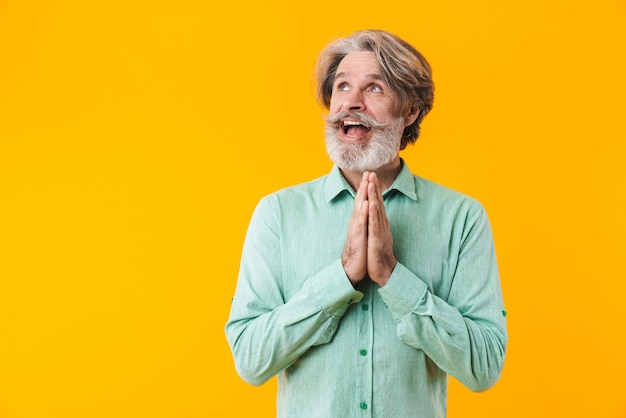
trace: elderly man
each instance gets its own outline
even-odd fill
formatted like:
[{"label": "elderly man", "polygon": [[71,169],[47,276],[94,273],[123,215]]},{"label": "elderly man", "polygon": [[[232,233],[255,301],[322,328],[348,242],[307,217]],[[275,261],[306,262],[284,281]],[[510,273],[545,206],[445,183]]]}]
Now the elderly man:
[{"label": "elderly man", "polygon": [[335,168],[327,175],[311,182],[281,190],[262,199],[255,210],[245,240],[237,288],[226,330],[238,373],[250,384],[259,385],[278,374],[277,412],[279,417],[445,417],[447,401],[447,373],[474,391],[486,390],[498,380],[503,366],[507,338],[504,308],[490,225],[482,205],[471,198],[413,175],[398,153],[418,138],[420,122],[432,107],[434,88],[429,65],[420,53],[398,37],[384,31],[361,31],[332,43],[321,53],[317,66],[318,99],[329,111],[326,122],[326,146]]}]

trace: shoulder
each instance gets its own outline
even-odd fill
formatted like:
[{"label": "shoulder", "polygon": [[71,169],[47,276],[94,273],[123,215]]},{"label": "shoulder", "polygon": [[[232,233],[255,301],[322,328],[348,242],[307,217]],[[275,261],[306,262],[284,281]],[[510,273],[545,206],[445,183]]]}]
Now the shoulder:
[{"label": "shoulder", "polygon": [[264,197],[264,199],[276,199],[280,200],[285,199],[290,199],[314,195],[323,189],[324,183],[328,175],[324,175],[315,179],[302,183],[285,187],[274,192]]},{"label": "shoulder", "polygon": [[431,206],[434,210],[450,213],[462,213],[478,215],[484,213],[484,209],[482,203],[475,198],[459,191],[453,189],[416,175],[413,175],[418,202]]},{"label": "shoulder", "polygon": [[320,199],[324,197],[324,187],[325,181],[328,175],[324,175],[315,179],[302,183],[285,187],[269,194],[263,197],[258,204],[259,207],[276,210],[283,206],[287,206],[291,207]]},{"label": "shoulder", "polygon": [[478,203],[478,201],[472,197],[466,194],[417,175],[413,175],[414,180],[418,197],[426,198],[433,198],[460,201],[469,201]]}]

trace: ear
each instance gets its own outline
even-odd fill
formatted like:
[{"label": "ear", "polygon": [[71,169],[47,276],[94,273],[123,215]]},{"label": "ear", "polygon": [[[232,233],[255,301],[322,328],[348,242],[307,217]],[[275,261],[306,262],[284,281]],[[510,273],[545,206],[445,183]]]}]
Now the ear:
[{"label": "ear", "polygon": [[415,122],[419,116],[421,112],[421,109],[416,106],[413,106],[405,117],[404,124],[405,127],[409,126]]}]

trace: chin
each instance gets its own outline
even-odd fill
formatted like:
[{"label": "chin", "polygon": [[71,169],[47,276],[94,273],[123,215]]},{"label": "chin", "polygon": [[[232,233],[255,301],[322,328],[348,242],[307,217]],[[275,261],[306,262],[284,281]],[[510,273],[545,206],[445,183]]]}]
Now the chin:
[{"label": "chin", "polygon": [[402,126],[399,120],[385,131],[375,130],[369,134],[364,140],[357,142],[351,142],[344,140],[343,134],[334,127],[327,125],[325,139],[327,152],[331,160],[341,169],[346,170],[359,172],[368,171],[375,171],[392,162],[397,158],[399,153],[402,130]]},{"label": "chin", "polygon": [[361,172],[366,171],[375,171],[392,162],[398,155],[399,147],[388,143],[374,141],[369,143],[345,143],[336,137],[326,137],[327,152],[331,160],[340,168],[345,170]]},{"label": "chin", "polygon": [[371,171],[376,171],[387,164],[394,160],[392,158],[384,158],[379,154],[365,150],[359,150],[359,152],[353,149],[349,150],[334,152],[329,151],[329,155],[332,161],[340,168],[346,170],[358,172]]}]

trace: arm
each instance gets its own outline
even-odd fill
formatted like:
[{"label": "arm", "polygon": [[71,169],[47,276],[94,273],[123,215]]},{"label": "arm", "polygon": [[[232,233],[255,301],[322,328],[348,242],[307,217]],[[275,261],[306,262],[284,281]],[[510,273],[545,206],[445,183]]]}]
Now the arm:
[{"label": "arm", "polygon": [[423,350],[442,370],[455,377],[471,390],[478,391],[489,389],[498,379],[503,366],[507,337],[503,303],[490,225],[481,206],[469,213],[465,224],[459,251],[449,260],[456,263],[451,289],[446,301],[430,292],[424,282],[401,264],[397,264],[388,282],[379,292],[397,322],[397,335],[405,343],[415,348]]},{"label": "arm", "polygon": [[233,355],[237,371],[243,379],[252,384],[259,385],[290,365],[311,347],[330,342],[337,329],[340,319],[348,308],[350,303],[361,299],[362,294],[354,290],[346,276],[339,258],[309,279],[286,301],[282,284],[280,235],[278,206],[270,199],[263,199],[257,208],[250,223],[244,246],[237,288],[226,329],[226,333]]}]

